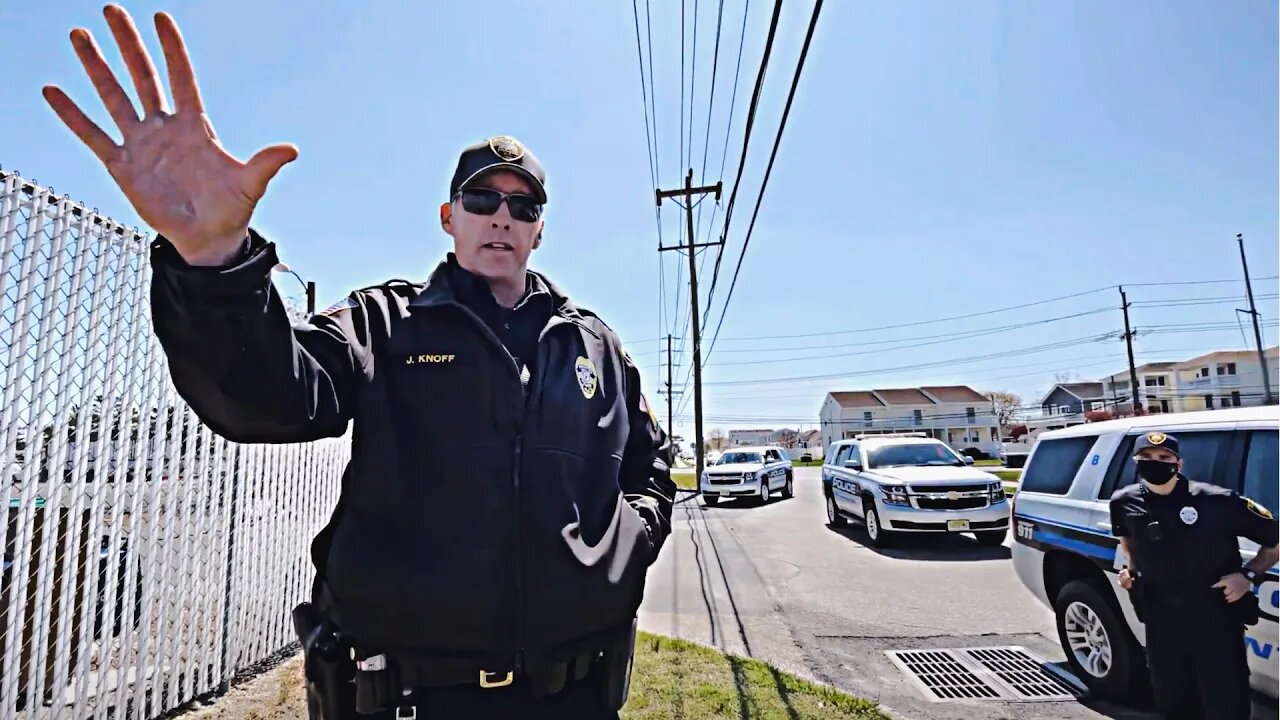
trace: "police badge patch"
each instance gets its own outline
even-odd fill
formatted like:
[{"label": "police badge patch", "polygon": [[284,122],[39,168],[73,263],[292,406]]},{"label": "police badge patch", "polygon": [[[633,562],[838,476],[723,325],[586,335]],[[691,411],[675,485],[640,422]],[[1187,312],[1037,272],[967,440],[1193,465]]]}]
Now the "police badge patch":
[{"label": "police badge patch", "polygon": [[578,357],[575,364],[576,377],[581,390],[585,398],[590,399],[594,396],[597,388],[598,380],[598,374],[595,365],[589,358],[583,357]]},{"label": "police badge patch", "polygon": [[488,141],[490,149],[500,158],[506,162],[514,162],[520,159],[525,154],[525,150],[519,141],[512,137],[508,136],[496,136]]},{"label": "police badge patch", "polygon": [[1167,437],[1164,433],[1158,432],[1153,432],[1148,434],[1147,439],[1153,445],[1161,445],[1166,441]]}]

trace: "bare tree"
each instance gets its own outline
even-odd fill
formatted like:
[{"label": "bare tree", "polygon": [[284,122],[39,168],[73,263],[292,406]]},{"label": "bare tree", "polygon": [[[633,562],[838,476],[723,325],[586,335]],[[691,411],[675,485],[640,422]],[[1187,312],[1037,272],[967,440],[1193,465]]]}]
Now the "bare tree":
[{"label": "bare tree", "polygon": [[707,439],[707,443],[708,449],[718,451],[723,450],[727,443],[727,438],[723,429],[717,428],[713,428],[708,432]]},{"label": "bare tree", "polygon": [[991,391],[983,394],[991,402],[999,424],[1003,428],[1009,426],[1021,407],[1022,403],[1021,397],[1015,393],[1004,391]]}]

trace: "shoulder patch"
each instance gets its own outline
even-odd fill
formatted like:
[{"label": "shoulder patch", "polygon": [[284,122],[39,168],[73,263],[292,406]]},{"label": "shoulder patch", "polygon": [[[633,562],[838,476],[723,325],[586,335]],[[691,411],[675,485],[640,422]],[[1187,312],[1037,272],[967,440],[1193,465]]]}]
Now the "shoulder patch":
[{"label": "shoulder patch", "polygon": [[1244,500],[1249,510],[1255,514],[1265,519],[1270,520],[1275,516],[1266,508],[1262,506],[1248,497],[1243,497]]}]

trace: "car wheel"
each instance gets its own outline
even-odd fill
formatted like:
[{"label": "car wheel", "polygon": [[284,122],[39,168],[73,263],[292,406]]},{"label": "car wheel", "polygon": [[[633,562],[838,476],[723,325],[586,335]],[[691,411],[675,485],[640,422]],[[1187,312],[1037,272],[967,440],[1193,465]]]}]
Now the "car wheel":
[{"label": "car wheel", "polygon": [[1117,608],[1107,600],[1093,583],[1085,580],[1073,580],[1065,585],[1058,594],[1054,607],[1060,644],[1074,673],[1096,694],[1107,699],[1122,700],[1138,697],[1146,680],[1145,659]]},{"label": "car wheel", "polygon": [[828,494],[826,498],[827,521],[830,527],[843,527],[847,525],[847,520],[837,507],[833,495]]},{"label": "car wheel", "polygon": [[868,538],[871,546],[879,548],[887,547],[891,541],[890,532],[884,529],[877,511],[872,505],[873,501],[868,497],[864,502],[867,507],[864,521]]},{"label": "car wheel", "polygon": [[786,480],[783,492],[783,497],[789,499],[794,496],[793,473],[788,471],[786,474]]},{"label": "car wheel", "polygon": [[760,488],[758,500],[761,505],[767,505],[770,501],[770,490],[767,478],[762,478],[760,482]]},{"label": "car wheel", "polygon": [[974,533],[976,539],[979,545],[992,547],[1003,545],[1005,539],[1007,535],[1007,530],[996,530],[992,531],[978,531]]}]

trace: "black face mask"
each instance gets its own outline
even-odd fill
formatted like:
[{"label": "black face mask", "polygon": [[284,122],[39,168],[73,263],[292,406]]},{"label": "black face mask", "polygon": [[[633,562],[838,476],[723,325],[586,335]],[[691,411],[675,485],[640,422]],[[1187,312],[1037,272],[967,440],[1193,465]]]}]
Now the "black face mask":
[{"label": "black face mask", "polygon": [[1138,460],[1136,464],[1136,471],[1139,477],[1154,485],[1162,485],[1176,478],[1178,468],[1176,463],[1153,460]]}]

